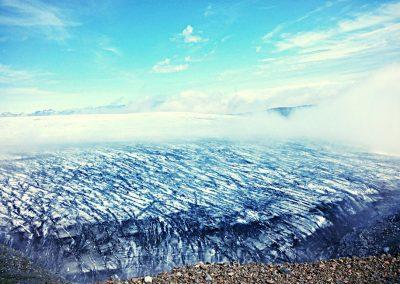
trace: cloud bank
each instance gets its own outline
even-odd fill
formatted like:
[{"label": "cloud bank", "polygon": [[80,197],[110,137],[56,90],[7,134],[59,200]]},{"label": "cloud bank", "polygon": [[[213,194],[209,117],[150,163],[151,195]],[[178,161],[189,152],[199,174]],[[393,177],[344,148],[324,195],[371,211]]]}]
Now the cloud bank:
[{"label": "cloud bank", "polygon": [[[363,147],[370,151],[400,155],[400,65],[393,65],[377,72],[339,96],[333,97],[312,108],[298,110],[288,118],[266,112],[237,115],[205,114],[190,112],[158,112],[102,115],[85,115],[63,116],[0,118],[0,144],[2,149],[9,151],[45,145],[60,145],[82,143],[149,141],[154,142],[201,139],[223,139],[261,142],[276,138],[287,139],[306,139],[314,141],[336,142]],[[193,97],[201,97],[201,94],[187,94],[188,104],[193,105],[190,101]],[[203,100],[209,100],[206,96]]]}]

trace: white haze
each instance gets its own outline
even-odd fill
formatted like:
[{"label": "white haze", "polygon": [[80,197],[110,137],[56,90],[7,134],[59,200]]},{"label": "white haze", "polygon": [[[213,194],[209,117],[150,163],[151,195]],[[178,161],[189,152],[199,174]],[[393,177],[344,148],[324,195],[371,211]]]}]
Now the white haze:
[{"label": "white haze", "polygon": [[4,152],[24,150],[60,145],[86,143],[151,141],[156,142],[179,140],[206,139],[210,138],[255,141],[261,141],[273,138],[308,139],[319,141],[336,142],[365,147],[370,151],[398,155],[400,150],[400,65],[393,65],[375,73],[346,93],[340,94],[312,108],[300,109],[287,119],[272,113],[245,115],[225,115],[173,112],[162,112],[98,115],[49,116],[37,117],[0,117],[0,145]]}]

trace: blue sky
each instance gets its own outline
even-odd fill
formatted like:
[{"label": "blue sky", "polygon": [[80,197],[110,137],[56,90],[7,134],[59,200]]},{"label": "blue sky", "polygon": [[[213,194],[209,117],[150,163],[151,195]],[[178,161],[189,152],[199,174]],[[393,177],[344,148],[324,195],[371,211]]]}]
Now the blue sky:
[{"label": "blue sky", "polygon": [[50,108],[58,110],[122,103],[128,104],[132,111],[153,111],[240,112],[276,106],[315,103],[338,94],[372,71],[400,61],[400,1],[318,1],[312,0],[300,1],[117,1],[40,1],[0,0],[0,112],[26,112]]}]

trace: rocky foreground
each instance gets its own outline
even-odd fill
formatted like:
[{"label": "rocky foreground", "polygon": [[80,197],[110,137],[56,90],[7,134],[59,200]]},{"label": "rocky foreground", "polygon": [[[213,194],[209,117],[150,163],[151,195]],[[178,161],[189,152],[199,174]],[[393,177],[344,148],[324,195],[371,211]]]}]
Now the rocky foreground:
[{"label": "rocky foreground", "polygon": [[366,283],[370,284],[375,283],[400,283],[400,256],[382,255],[363,258],[342,258],[311,263],[273,265],[261,264],[249,264],[243,265],[235,264],[206,264],[200,263],[194,266],[178,268],[168,273],[163,273],[153,277],[138,278],[127,281],[120,281],[116,279],[107,281],[106,284],[125,283],[272,283],[332,283],[336,284],[343,283]]}]

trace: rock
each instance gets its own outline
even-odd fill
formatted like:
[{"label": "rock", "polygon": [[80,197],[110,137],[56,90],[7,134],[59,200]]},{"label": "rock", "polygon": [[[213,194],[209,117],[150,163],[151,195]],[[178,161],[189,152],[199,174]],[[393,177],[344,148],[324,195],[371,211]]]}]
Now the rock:
[{"label": "rock", "polygon": [[213,280],[211,276],[207,273],[206,276],[205,280],[208,282],[212,282],[212,280]]},{"label": "rock", "polygon": [[200,261],[201,262],[199,262],[194,266],[197,268],[205,268],[206,267],[204,263]]},{"label": "rock", "polygon": [[152,283],[152,277],[148,276],[147,275],[144,279],[144,282],[147,283]]},{"label": "rock", "polygon": [[118,282],[120,280],[118,276],[119,275],[113,275],[111,276],[111,280],[112,280],[116,282]]},{"label": "rock", "polygon": [[289,274],[290,274],[290,270],[284,267],[281,267],[278,269],[281,274],[286,274],[284,275]]},{"label": "rock", "polygon": [[177,277],[181,277],[182,275],[182,273],[181,272],[177,272],[176,275]]}]

